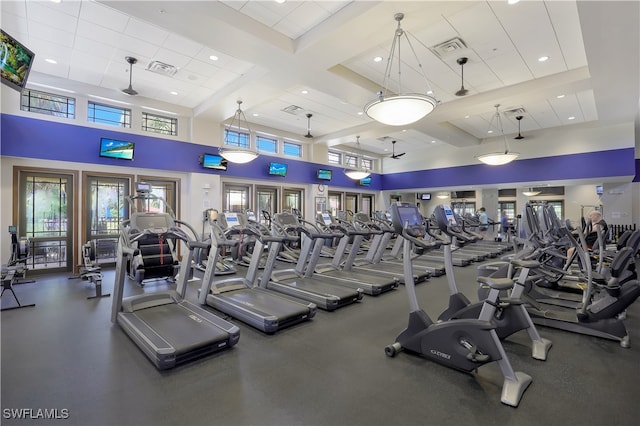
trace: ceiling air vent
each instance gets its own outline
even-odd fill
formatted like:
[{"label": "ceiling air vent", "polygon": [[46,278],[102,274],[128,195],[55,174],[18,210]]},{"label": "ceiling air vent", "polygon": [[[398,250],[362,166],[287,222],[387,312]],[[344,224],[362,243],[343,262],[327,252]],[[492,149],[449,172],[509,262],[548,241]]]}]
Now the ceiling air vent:
[{"label": "ceiling air vent", "polygon": [[282,109],[282,111],[286,112],[293,115],[296,115],[304,111],[303,108],[300,107],[295,105],[291,105]]},{"label": "ceiling air vent", "polygon": [[467,47],[466,43],[459,37],[456,37],[451,39],[434,46],[430,48],[434,53],[440,57],[444,57],[454,53],[462,49],[466,49]]},{"label": "ceiling air vent", "polygon": [[504,116],[506,117],[510,117],[521,116],[526,115],[526,110],[522,107],[516,107],[518,108],[513,108],[503,111]]},{"label": "ceiling air vent", "polygon": [[147,65],[146,70],[160,74],[165,75],[172,77],[176,74],[177,70],[175,66],[158,61],[152,61]]}]

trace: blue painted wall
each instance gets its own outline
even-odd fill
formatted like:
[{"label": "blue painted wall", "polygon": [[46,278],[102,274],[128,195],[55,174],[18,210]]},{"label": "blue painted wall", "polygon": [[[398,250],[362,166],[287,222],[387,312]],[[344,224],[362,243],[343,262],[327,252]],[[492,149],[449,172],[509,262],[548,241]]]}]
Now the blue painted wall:
[{"label": "blue painted wall", "polygon": [[[6,114],[2,114],[0,123],[1,155],[53,160],[187,172],[222,174],[235,177],[296,183],[325,183],[335,186],[358,189],[364,188],[344,175],[342,168],[285,158],[262,155],[252,162],[244,165],[230,164],[226,173],[202,168],[197,160],[202,153],[217,153],[217,147],[176,141],[148,136],[40,120]],[[380,175],[373,174],[370,190],[397,190],[420,187],[445,187],[538,181],[626,176],[635,176],[634,182],[640,181],[640,159],[636,159],[632,148],[520,160],[500,167],[473,165]],[[100,140],[104,137],[135,142],[135,155],[132,161],[103,158],[99,156]],[[268,176],[268,166],[271,161],[287,163],[288,173],[285,178]],[[329,182],[317,180],[316,173],[318,168],[333,170],[333,180]]]},{"label": "blue painted wall", "polygon": [[[199,156],[204,153],[217,154],[217,147],[176,141],[148,136],[41,120],[6,114],[2,114],[0,123],[1,155],[11,156],[118,166],[200,173],[223,174],[228,176],[252,179],[270,180],[276,183],[285,182],[315,184],[323,183],[328,185],[359,189],[365,188],[343,174],[343,168],[324,165],[286,158],[261,155],[255,160],[246,164],[229,164],[227,171],[217,171],[203,168],[199,163]],[[100,140],[104,137],[136,143],[133,161],[99,157]],[[269,163],[273,161],[288,164],[287,177],[268,176]],[[319,168],[333,170],[332,182],[317,180],[316,173]],[[380,175],[373,174],[369,189],[382,190]]]}]

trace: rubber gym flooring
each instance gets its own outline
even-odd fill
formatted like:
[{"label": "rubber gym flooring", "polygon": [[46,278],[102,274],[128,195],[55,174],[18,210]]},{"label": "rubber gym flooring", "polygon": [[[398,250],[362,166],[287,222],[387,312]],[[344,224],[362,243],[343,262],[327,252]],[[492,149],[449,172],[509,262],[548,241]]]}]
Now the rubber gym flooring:
[{"label": "rubber gym flooring", "polygon": [[[1,400],[3,425],[436,425],[638,425],[640,420],[640,305],[637,301],[628,311],[627,323],[631,336],[631,348],[623,349],[617,342],[539,327],[540,334],[554,342],[547,361],[532,360],[527,335],[523,330],[505,341],[505,348],[514,368],[533,376],[533,381],[517,409],[500,403],[501,376],[496,363],[485,365],[472,375],[455,371],[405,352],[391,359],[383,351],[406,325],[408,308],[405,286],[377,297],[366,296],[362,302],[331,312],[320,311],[312,321],[267,335],[234,320],[241,328],[240,342],[233,348],[168,371],[159,372],[122,330],[110,322],[111,298],[86,300],[95,291],[87,281],[69,280],[67,275],[34,276],[38,282],[14,286],[22,303],[36,303],[37,307],[1,312]],[[417,285],[420,304],[433,319],[443,309],[448,299],[445,276]],[[455,269],[458,287],[476,301],[475,265]],[[169,288],[166,283],[149,283],[142,290],[129,281],[125,294]],[[104,270],[104,293],[112,290],[113,270]],[[188,299],[195,301],[199,281],[190,282]],[[2,298],[3,308],[15,303],[7,292]],[[45,411],[61,418],[44,420]]]}]

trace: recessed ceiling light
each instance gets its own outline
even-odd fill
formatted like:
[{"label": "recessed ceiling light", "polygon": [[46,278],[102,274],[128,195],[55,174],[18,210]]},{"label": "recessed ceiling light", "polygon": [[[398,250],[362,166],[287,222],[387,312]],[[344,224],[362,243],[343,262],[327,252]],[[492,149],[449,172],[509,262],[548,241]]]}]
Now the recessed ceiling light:
[{"label": "recessed ceiling light", "polygon": [[215,61],[219,60],[219,57],[215,55],[210,55],[209,58],[210,60]]},{"label": "recessed ceiling light", "polygon": [[509,5],[513,5],[518,3],[521,0],[507,0],[507,2]]},{"label": "recessed ceiling light", "polygon": [[402,132],[407,132],[407,129],[403,129]]},{"label": "recessed ceiling light", "polygon": [[178,92],[174,91],[171,91],[170,94],[174,95],[178,95]]},{"label": "recessed ceiling light", "polygon": [[428,90],[427,93],[428,95],[432,95],[433,93],[433,91],[432,90]]},{"label": "recessed ceiling light", "polygon": [[301,94],[308,94],[308,90],[301,90]]},{"label": "recessed ceiling light", "polygon": [[567,120],[573,120],[577,117],[573,116],[571,116],[567,118],[569,119]]},{"label": "recessed ceiling light", "polygon": [[565,97],[565,95],[563,94],[559,95],[557,95],[557,99],[561,99]]},{"label": "recessed ceiling light", "polygon": [[285,3],[286,0],[275,0],[276,3],[281,4]]},{"label": "recessed ceiling light", "polygon": [[57,64],[57,61],[53,59],[49,58],[45,59],[45,61],[51,64]]},{"label": "recessed ceiling light", "polygon": [[486,133],[492,134],[493,132],[493,130],[490,130]]},{"label": "recessed ceiling light", "polygon": [[467,115],[463,118],[467,119],[470,118],[470,117],[471,116]]},{"label": "recessed ceiling light", "polygon": [[433,140],[432,139],[431,144],[435,144],[436,142],[437,141]]},{"label": "recessed ceiling light", "polygon": [[544,62],[548,60],[550,58],[547,56],[542,56],[538,58],[539,63],[540,62]]},{"label": "recessed ceiling light", "polygon": [[363,112],[362,111],[358,111],[357,114],[358,115],[363,115]]},{"label": "recessed ceiling light", "polygon": [[56,3],[61,3],[62,0],[50,0],[51,2]]},{"label": "recessed ceiling light", "polygon": [[259,116],[259,113],[253,113],[252,116],[257,117]]},{"label": "recessed ceiling light", "polygon": [[379,56],[377,56],[373,58],[373,61],[376,62],[381,62],[383,61],[383,57]]}]

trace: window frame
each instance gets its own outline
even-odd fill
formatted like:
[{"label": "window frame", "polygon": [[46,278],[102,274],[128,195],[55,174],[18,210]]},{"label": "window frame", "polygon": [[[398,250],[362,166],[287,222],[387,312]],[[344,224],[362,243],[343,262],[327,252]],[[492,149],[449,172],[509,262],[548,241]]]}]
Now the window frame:
[{"label": "window frame", "polygon": [[[21,92],[20,99],[20,110],[63,118],[76,119],[76,98],[58,94],[30,89],[25,89]],[[65,106],[64,111],[53,108],[45,108],[33,106],[32,104],[34,100]],[[49,99],[45,98],[56,98],[59,100]],[[29,100],[25,103],[25,99]]]},{"label": "window frame", "polygon": [[[104,103],[101,103],[90,100],[87,103],[87,122],[92,123],[106,125],[114,127],[127,128],[131,128],[132,110],[129,108],[118,107]],[[99,108],[94,108],[97,106],[110,109],[113,113],[122,112],[120,121],[111,120],[103,118],[97,119],[96,111],[100,111],[104,112],[106,111]],[[93,118],[91,115],[93,110]]]},{"label": "window frame", "polygon": [[[178,136],[178,120],[176,117],[172,117],[164,116],[157,114],[149,112],[143,111],[141,117],[141,127],[143,131],[151,132],[161,134],[172,136]],[[148,125],[149,117],[153,117],[152,122],[159,123],[167,123],[171,129],[168,131],[155,127],[151,127]]]}]

